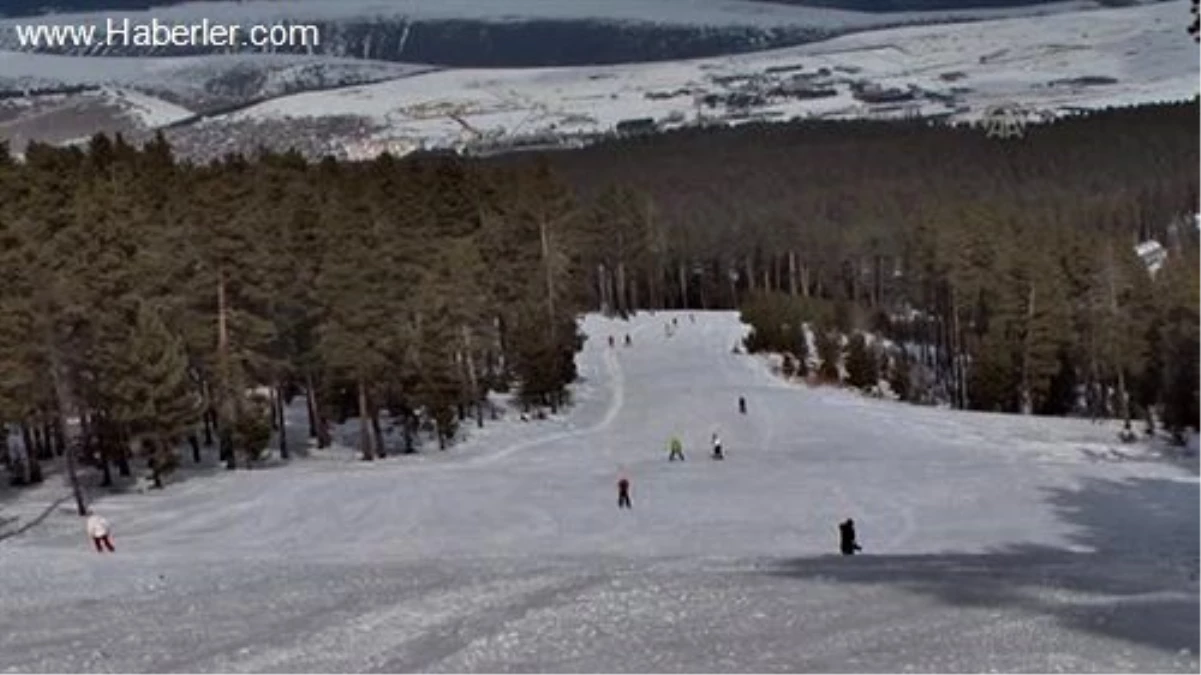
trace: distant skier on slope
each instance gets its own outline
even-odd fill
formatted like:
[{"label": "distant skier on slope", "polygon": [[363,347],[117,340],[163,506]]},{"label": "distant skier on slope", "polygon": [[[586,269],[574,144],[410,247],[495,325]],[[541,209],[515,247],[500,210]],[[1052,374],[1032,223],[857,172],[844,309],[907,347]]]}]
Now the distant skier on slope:
[{"label": "distant skier on slope", "polygon": [[840,550],[843,555],[852,555],[857,551],[863,550],[857,543],[853,520],[849,518],[838,526],[840,538]]},{"label": "distant skier on slope", "polygon": [[747,410],[747,406],[745,398],[746,397],[740,396],[738,400],[738,406],[740,414],[746,414]]},{"label": "distant skier on slope", "polygon": [[608,344],[610,348],[614,347],[615,345],[615,341],[614,337],[610,335],[608,338]]},{"label": "distant skier on slope", "polygon": [[91,538],[97,551],[103,553],[106,549],[110,552],[115,552],[110,535],[110,526],[107,520],[95,513],[91,513],[86,522],[87,535]]},{"label": "distant skier on slope", "polygon": [[680,461],[684,461],[685,458],[682,447],[682,443],[677,436],[673,436],[670,440],[669,447],[669,461],[674,461],[678,458]]},{"label": "distant skier on slope", "polygon": [[624,340],[624,344],[628,347],[632,345],[632,341],[630,335],[626,333]]},{"label": "distant skier on slope", "polygon": [[712,436],[712,452],[714,460],[722,460],[724,457],[722,446],[722,441],[718,433],[714,432]]},{"label": "distant skier on slope", "polygon": [[617,484],[618,492],[618,505],[619,509],[623,508],[632,509],[632,505],[630,497],[630,481],[624,474],[619,477]]}]

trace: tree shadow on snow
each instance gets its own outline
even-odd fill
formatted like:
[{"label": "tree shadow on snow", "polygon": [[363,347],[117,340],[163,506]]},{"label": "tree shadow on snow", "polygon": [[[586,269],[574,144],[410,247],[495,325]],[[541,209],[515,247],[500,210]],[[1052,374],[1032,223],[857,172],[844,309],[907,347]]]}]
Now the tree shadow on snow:
[{"label": "tree shadow on snow", "polygon": [[1196,656],[1199,647],[1198,548],[1198,489],[1195,483],[1158,479],[1092,480],[1079,490],[1048,488],[1047,499],[1062,520],[1077,530],[1070,538],[1074,550],[1034,544],[1015,544],[982,554],[871,555],[870,542],[863,542],[868,553],[852,557],[826,556],[787,560],[766,570],[768,574],[792,578],[858,584],[885,584],[933,597],[950,606],[994,608],[1009,607],[1033,614],[1050,616],[1067,628],[1131,642],[1174,653],[1187,648]]}]

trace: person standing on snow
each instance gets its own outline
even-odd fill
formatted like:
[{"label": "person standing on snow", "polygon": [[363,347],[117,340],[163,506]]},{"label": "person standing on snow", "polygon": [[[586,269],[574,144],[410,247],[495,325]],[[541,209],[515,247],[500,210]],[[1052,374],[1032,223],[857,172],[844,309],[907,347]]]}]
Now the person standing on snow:
[{"label": "person standing on snow", "polygon": [[745,397],[740,396],[738,400],[738,406],[740,414],[746,414],[747,410],[747,406]]},{"label": "person standing on snow", "polygon": [[863,550],[857,543],[853,520],[849,518],[838,526],[840,537],[840,550],[843,555],[853,555],[855,552]]},{"label": "person standing on snow", "polygon": [[110,536],[110,525],[106,519],[92,512],[86,522],[86,528],[88,535],[92,540],[97,551],[101,553],[107,548],[108,552],[115,552]]},{"label": "person standing on snow", "polygon": [[712,438],[713,458],[719,460],[724,459],[721,439],[718,433],[714,431]]},{"label": "person standing on snow", "polygon": [[670,441],[669,448],[669,461],[674,461],[678,458],[680,461],[684,461],[685,457],[682,448],[682,443],[677,436],[673,436]]},{"label": "person standing on snow", "polygon": [[618,505],[619,509],[623,508],[632,509],[632,505],[629,492],[630,488],[630,481],[624,474],[619,477],[617,484],[618,492]]}]

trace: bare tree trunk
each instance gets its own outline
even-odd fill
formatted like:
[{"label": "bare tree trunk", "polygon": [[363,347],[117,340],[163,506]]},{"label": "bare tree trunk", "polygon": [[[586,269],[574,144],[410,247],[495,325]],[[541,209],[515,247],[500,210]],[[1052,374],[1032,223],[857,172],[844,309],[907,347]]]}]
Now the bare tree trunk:
[{"label": "bare tree trunk", "polygon": [[211,394],[210,386],[207,380],[201,381],[201,393],[203,401],[203,412],[202,417],[203,423],[204,443],[205,447],[211,447],[213,444],[213,432],[212,428],[215,421],[215,416]]},{"label": "bare tree trunk", "polygon": [[1019,397],[1022,414],[1029,415],[1033,413],[1033,405],[1030,376],[1031,342],[1031,329],[1035,313],[1036,289],[1032,281],[1028,288],[1027,300],[1026,325],[1023,338],[1022,361],[1020,367],[1020,390]]},{"label": "bare tree trunk", "polygon": [[310,439],[318,437],[318,433],[315,402],[315,394],[313,388],[313,380],[310,374],[306,373],[305,382],[305,390],[306,404],[308,423],[308,436]]},{"label": "bare tree trunk", "polygon": [[683,308],[687,307],[689,302],[688,284],[687,280],[686,267],[685,263],[681,262],[677,264],[677,273],[680,292],[680,297],[678,307]]},{"label": "bare tree trunk", "polygon": [[618,313],[623,316],[627,315],[629,311],[627,282],[626,273],[624,262],[618,262],[616,266],[616,301]]},{"label": "bare tree trunk", "polygon": [[794,297],[798,295],[798,274],[796,252],[791,250],[788,253],[788,274],[789,294]]},{"label": "bare tree trunk", "polygon": [[25,484],[41,483],[43,479],[43,473],[41,468],[40,461],[31,430],[28,422],[22,422],[21,427],[21,431],[25,455]]},{"label": "bare tree trunk", "polygon": [[373,435],[376,442],[377,454],[379,458],[387,458],[387,449],[385,444],[380,422],[379,415],[380,407],[372,402],[370,406],[371,410],[371,419]]},{"label": "bare tree trunk", "polygon": [[598,263],[596,280],[598,295],[599,311],[604,315],[609,315],[613,310],[609,298],[609,286],[608,277],[605,265],[602,263]]},{"label": "bare tree trunk", "polygon": [[361,377],[357,382],[359,415],[361,424],[360,441],[362,452],[362,459],[365,461],[373,461],[375,458],[375,447],[372,434],[371,416],[368,409],[365,383]]},{"label": "bare tree trunk", "polygon": [[750,255],[744,256],[744,269],[747,282],[747,291],[754,294],[755,288],[755,277],[752,259]]},{"label": "bare tree trunk", "polygon": [[810,269],[808,264],[802,264],[800,272],[801,289],[802,297],[807,298],[811,297],[810,274]]},{"label": "bare tree trunk", "polygon": [[280,458],[286,460],[290,458],[287,437],[286,420],[284,400],[284,393],[282,385],[277,381],[274,389],[275,393],[276,407],[273,417],[277,417],[278,421],[279,443]]},{"label": "bare tree trunk", "polygon": [[483,400],[487,397],[481,389],[473,355],[473,343],[470,329],[465,323],[461,328],[468,379],[471,390],[471,399],[475,405],[477,426],[483,428]]},{"label": "bare tree trunk", "polygon": [[[63,441],[65,445],[66,416],[71,409],[70,396],[64,380],[63,365],[57,342],[52,335],[47,342],[50,359],[50,367],[56,403],[55,419],[56,433]],[[76,463],[76,449],[73,443],[64,448],[68,476],[79,516],[87,516],[87,508],[81,486],[78,479]]]},{"label": "bare tree trunk", "polygon": [[225,275],[223,269],[218,271],[217,291],[218,311],[218,342],[217,347],[220,408],[221,412],[218,424],[222,458],[226,461],[226,468],[231,471],[237,468],[236,452],[233,446],[233,427],[236,421],[236,415],[230,358]]}]

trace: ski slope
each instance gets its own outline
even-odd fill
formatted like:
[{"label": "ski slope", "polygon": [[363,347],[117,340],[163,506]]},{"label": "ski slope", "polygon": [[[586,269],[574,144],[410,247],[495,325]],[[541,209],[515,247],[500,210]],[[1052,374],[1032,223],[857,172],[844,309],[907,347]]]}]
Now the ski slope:
[{"label": "ski slope", "polygon": [[[730,352],[744,330],[733,313],[655,313],[624,322],[588,316],[577,405],[563,418],[501,427],[453,449],[374,462],[295,460],[289,466],[194,477],[160,492],[103,497],[95,508],[112,521],[117,554],[103,557],[90,549],[80,519],[60,510],[26,534],[0,542],[0,671],[186,672],[606,671],[1198,671],[1198,482],[1195,470],[1116,443],[1112,427],[1080,421],[952,412],[878,401],[835,390],[799,387],[777,380],[759,358]],[[836,557],[836,522],[853,516],[865,555]],[[633,511],[617,511],[614,482],[623,470],[632,480]],[[727,459],[717,463],[704,456],[711,432],[722,433]],[[689,459],[668,464],[666,441],[679,433]],[[737,414],[737,396],[747,396],[748,415]],[[672,317],[680,323],[672,338],[663,329]]]}]

